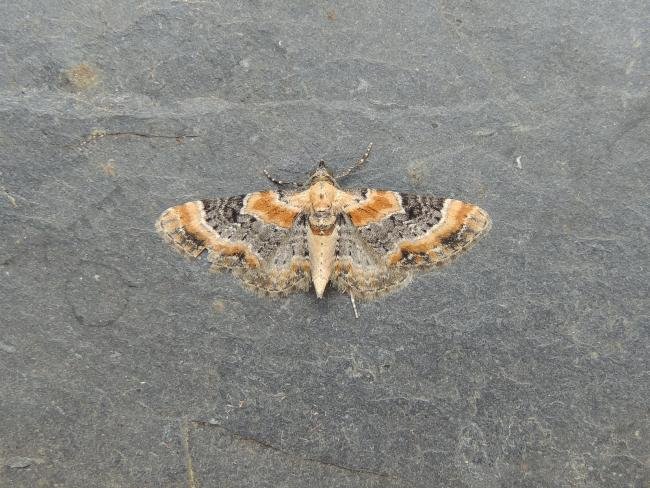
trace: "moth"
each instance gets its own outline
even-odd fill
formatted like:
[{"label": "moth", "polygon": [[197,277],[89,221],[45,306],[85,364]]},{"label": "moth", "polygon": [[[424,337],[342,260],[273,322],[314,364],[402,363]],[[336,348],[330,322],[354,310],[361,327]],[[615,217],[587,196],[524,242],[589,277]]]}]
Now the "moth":
[{"label": "moth", "polygon": [[277,297],[314,288],[316,295],[322,299],[328,284],[349,295],[357,317],[355,298],[372,299],[396,290],[408,283],[413,273],[446,263],[467,249],[490,230],[491,222],[489,215],[476,205],[453,199],[375,189],[342,189],[338,182],[361,167],[369,158],[372,143],[363,156],[345,172],[337,176],[321,161],[304,184],[294,184],[292,189],[286,189],[289,184],[271,177],[265,170],[266,176],[281,188],[228,197],[191,201],[165,210],[156,222],[157,232],[182,254],[194,259],[206,252],[214,270],[229,270],[248,288],[263,295]]}]

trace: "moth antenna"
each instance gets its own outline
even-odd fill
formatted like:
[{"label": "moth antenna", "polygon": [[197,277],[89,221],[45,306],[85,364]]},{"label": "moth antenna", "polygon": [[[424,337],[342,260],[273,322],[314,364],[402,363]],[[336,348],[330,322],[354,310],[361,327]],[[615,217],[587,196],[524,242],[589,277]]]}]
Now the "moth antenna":
[{"label": "moth antenna", "polygon": [[359,160],[356,161],[352,166],[342,173],[336,176],[336,179],[344,178],[356,171],[369,159],[373,143],[371,142],[368,146],[366,151]]},{"label": "moth antenna", "polygon": [[268,169],[264,169],[263,172],[266,177],[273,183],[279,186],[285,186],[289,185],[298,188],[302,187],[302,183],[290,182],[286,182],[275,178],[271,176],[267,170]]}]

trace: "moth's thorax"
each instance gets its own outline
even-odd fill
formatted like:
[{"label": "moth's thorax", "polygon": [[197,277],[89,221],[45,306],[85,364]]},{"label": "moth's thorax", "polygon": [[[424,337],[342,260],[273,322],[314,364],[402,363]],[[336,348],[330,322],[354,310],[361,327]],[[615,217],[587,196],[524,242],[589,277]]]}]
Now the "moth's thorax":
[{"label": "moth's thorax", "polygon": [[336,222],[336,215],[335,208],[337,189],[330,181],[324,180],[320,180],[312,183],[308,190],[310,207],[309,212],[309,222],[312,233],[322,235],[327,235],[331,234]]},{"label": "moth's thorax", "polygon": [[312,183],[309,188],[309,200],[313,211],[320,211],[328,209],[331,209],[336,198],[337,188],[330,182],[326,180],[320,180]]}]

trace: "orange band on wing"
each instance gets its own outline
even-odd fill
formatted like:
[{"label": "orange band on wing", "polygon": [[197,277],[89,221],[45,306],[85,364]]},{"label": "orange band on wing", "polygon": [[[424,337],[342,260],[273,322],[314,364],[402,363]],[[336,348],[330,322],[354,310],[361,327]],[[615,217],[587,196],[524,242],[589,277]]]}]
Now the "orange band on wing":
[{"label": "orange band on wing", "polygon": [[418,255],[428,255],[436,260],[441,260],[433,251],[443,251],[443,254],[450,254],[444,250],[448,247],[447,241],[457,235],[466,235],[468,244],[481,234],[490,224],[490,219],[482,209],[474,205],[457,200],[447,200],[443,209],[443,214],[439,223],[433,227],[422,237],[413,241],[405,241],[400,243],[397,251],[389,255],[387,259],[389,264],[394,265],[401,261],[406,254],[416,255],[416,264],[423,259],[418,259]]},{"label": "orange band on wing", "polygon": [[240,242],[233,242],[220,238],[216,232],[204,221],[202,201],[194,201],[170,208],[163,213],[158,222],[159,231],[180,250],[194,257],[198,256],[206,249],[223,256],[242,256],[247,266],[253,268],[260,266],[259,260],[252,252],[249,246]]},{"label": "orange band on wing", "polygon": [[251,215],[268,224],[272,224],[284,228],[291,228],[296,217],[300,213],[300,209],[289,205],[279,200],[279,194],[274,191],[265,191],[263,192],[248,194],[242,209],[242,213]]},{"label": "orange band on wing", "polygon": [[369,190],[365,199],[357,204],[350,206],[345,209],[356,227],[362,227],[374,222],[378,222],[396,213],[403,212],[401,203],[401,199],[396,192],[376,190]]}]

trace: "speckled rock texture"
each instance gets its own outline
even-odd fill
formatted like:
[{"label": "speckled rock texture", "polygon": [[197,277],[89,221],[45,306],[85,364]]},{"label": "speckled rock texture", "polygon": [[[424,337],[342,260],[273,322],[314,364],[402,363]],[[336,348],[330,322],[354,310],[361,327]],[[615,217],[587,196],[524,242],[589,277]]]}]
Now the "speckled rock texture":
[{"label": "speckled rock texture", "polygon": [[[411,487],[480,488],[503,487],[647,487],[650,482],[648,287],[649,132],[647,3],[642,1],[390,1],[272,2],[27,0],[0,7],[0,487]],[[321,157],[340,170],[359,157],[369,142],[375,142],[373,158],[349,182],[350,186],[385,188],[464,199],[487,209],[495,223],[489,236],[450,267],[419,276],[411,286],[382,300],[358,304],[361,319],[355,320],[348,298],[330,291],[322,301],[309,294],[273,301],[246,293],[230,275],[209,273],[206,261],[186,262],[163,243],[152,226],[166,207],[201,197],[227,196],[267,188],[263,167],[284,179],[301,181]]]}]

